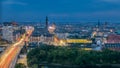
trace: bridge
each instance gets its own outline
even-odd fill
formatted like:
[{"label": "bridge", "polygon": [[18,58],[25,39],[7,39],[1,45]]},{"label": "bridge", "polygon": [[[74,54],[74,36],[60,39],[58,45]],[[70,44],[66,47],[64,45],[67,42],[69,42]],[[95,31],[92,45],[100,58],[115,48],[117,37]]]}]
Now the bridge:
[{"label": "bridge", "polygon": [[4,51],[0,57],[0,68],[14,68],[14,67],[16,63],[17,58],[19,54],[25,43],[24,42],[28,40],[34,29],[33,27],[31,28],[30,28],[26,31],[27,35],[25,34],[23,34],[22,38],[17,42],[13,44]]}]

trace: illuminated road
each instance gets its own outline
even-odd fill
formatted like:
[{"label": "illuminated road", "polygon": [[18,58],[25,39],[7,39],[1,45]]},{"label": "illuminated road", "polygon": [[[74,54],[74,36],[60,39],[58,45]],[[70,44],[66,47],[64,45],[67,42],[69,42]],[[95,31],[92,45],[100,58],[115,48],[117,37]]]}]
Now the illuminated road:
[{"label": "illuminated road", "polygon": [[28,41],[29,36],[33,33],[31,32],[35,29],[30,29],[28,30],[27,31],[28,35],[26,37],[25,33],[23,36],[19,41],[12,45],[8,48],[6,50],[2,55],[0,58],[0,68],[10,68],[10,66],[12,62],[18,54],[23,46],[24,46],[24,41]]}]

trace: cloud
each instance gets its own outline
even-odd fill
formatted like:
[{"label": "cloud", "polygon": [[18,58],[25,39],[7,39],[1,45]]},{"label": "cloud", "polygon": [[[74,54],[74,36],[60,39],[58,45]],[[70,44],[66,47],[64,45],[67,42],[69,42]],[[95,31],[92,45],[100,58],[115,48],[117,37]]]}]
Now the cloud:
[{"label": "cloud", "polygon": [[20,5],[24,6],[28,4],[27,3],[16,1],[10,0],[6,0],[8,1],[4,1],[3,0],[2,5]]}]

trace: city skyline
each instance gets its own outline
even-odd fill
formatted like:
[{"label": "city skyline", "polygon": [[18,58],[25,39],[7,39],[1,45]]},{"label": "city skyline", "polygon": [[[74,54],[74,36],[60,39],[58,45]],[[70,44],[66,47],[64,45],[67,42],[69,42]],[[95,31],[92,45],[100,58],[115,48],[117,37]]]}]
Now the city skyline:
[{"label": "city skyline", "polygon": [[120,68],[120,13],[120,0],[1,0],[0,3],[0,68],[92,68]]},{"label": "city skyline", "polygon": [[115,22],[119,22],[120,20],[120,13],[119,15],[120,9],[120,1],[118,0],[84,0],[86,1],[80,0],[56,0],[37,0],[25,0],[27,1],[21,0],[3,0],[1,1],[2,5],[2,11],[1,20],[2,22],[7,21],[15,21],[22,22],[26,21],[39,22],[44,22],[46,16],[48,16],[50,20],[50,22],[54,22],[52,21],[59,22],[91,22],[98,21],[98,18],[101,21]]}]

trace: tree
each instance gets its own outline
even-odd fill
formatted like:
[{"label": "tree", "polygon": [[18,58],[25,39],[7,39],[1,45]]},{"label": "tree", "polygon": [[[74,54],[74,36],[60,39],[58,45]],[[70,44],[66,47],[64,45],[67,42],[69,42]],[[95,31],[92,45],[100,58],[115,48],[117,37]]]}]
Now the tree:
[{"label": "tree", "polygon": [[108,50],[98,51],[87,51],[80,49],[82,48],[76,47],[70,47],[50,46],[44,45],[46,46],[41,46],[30,51],[27,55],[28,66],[30,67],[34,66],[33,67],[39,66],[39,64],[55,64],[70,65],[89,65],[104,64],[120,64],[120,52]]},{"label": "tree", "polygon": [[15,68],[26,68],[26,66],[24,64],[20,63],[19,63],[15,65]]}]

